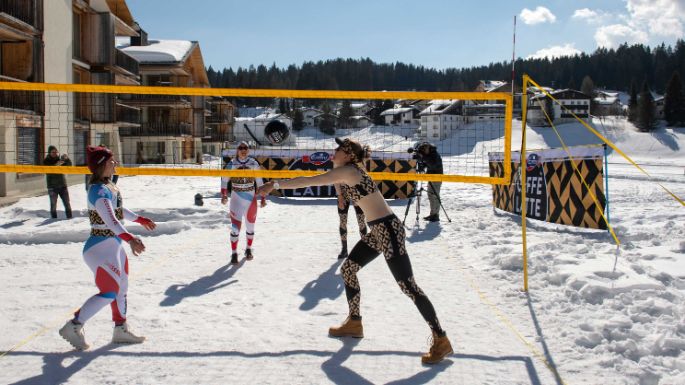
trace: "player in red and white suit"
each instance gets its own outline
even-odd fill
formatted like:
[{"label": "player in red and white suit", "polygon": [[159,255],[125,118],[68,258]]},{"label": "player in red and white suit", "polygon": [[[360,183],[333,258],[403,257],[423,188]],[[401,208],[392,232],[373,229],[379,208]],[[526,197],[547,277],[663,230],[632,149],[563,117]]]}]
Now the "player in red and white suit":
[{"label": "player in red and white suit", "polygon": [[134,256],[146,250],[140,238],[129,233],[123,225],[124,220],[138,223],[150,231],[157,226],[152,220],[138,215],[123,207],[121,192],[110,180],[118,163],[114,158],[111,151],[103,147],[87,147],[87,164],[92,173],[88,191],[88,207],[91,226],[90,236],[84,245],[83,254],[84,260],[95,276],[95,283],[100,292],[87,299],[74,315],[59,331],[60,335],[79,351],[89,349],[83,330],[83,325],[100,310],[109,305],[112,311],[112,319],[115,324],[112,343],[142,343],[146,338],[133,334],[129,329],[126,320],[128,281],[128,259],[123,245],[129,243]]},{"label": "player in red and white suit", "polygon": [[[230,204],[229,204],[231,223],[231,231],[230,235],[231,249],[231,264],[238,264],[237,249],[240,230],[244,219],[246,223],[246,230],[247,246],[245,252],[246,260],[253,260],[252,245],[254,237],[254,231],[257,214],[257,199],[255,185],[258,187],[264,184],[262,178],[240,177],[222,177],[221,188],[222,204],[226,204],[228,200],[228,195],[230,192]],[[245,142],[240,142],[237,148],[237,152],[236,157],[227,162],[224,168],[228,170],[258,170],[261,168],[258,162],[253,158],[249,156],[249,145]],[[260,203],[263,208],[266,204],[266,200],[263,196]]]}]

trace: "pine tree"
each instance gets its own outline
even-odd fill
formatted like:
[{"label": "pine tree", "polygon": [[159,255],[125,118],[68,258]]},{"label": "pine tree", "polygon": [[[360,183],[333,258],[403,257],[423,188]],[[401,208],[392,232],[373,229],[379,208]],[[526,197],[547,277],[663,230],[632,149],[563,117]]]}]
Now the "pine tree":
[{"label": "pine tree", "polygon": [[370,119],[374,125],[383,125],[383,117],[380,116],[381,111],[383,103],[383,101],[381,100],[374,100],[372,109],[371,110],[369,114]]},{"label": "pine tree", "polygon": [[643,83],[642,89],[639,96],[638,105],[637,127],[644,132],[650,131],[656,126],[656,120],[654,104],[654,99],[648,84],[646,80]]},{"label": "pine tree", "polygon": [[279,103],[278,112],[282,114],[286,114],[287,113],[286,100],[282,98],[280,100],[279,98]]},{"label": "pine tree", "polygon": [[685,105],[685,97],[683,94],[682,84],[680,75],[678,71],[674,71],[674,72],[666,87],[666,92],[664,98],[664,116],[668,126],[673,126],[683,122],[685,117],[684,115]]},{"label": "pine tree", "polygon": [[354,113],[349,100],[343,100],[341,109],[338,114],[338,121],[339,127],[344,128],[349,128],[351,124],[351,118]]},{"label": "pine tree", "polygon": [[304,125],[304,117],[301,108],[295,108],[294,110],[293,125],[293,129],[297,131],[299,131],[303,129]]},{"label": "pine tree", "polygon": [[378,119],[380,125],[385,125],[385,118],[379,115],[384,111],[394,108],[394,104],[391,100],[385,99],[382,103],[380,107]]},{"label": "pine tree", "polygon": [[628,107],[629,108],[628,115],[628,120],[634,123],[638,122],[637,121],[638,115],[638,107],[637,86],[634,78],[631,83],[630,90],[630,97]]},{"label": "pine tree", "polygon": [[324,133],[330,135],[335,135],[335,119],[331,111],[330,107],[327,103],[323,105],[322,111],[322,118],[319,124],[319,129]]},{"label": "pine tree", "polygon": [[582,82],[581,88],[581,92],[587,95],[587,96],[594,97],[595,89],[594,83],[590,76],[585,76]]}]

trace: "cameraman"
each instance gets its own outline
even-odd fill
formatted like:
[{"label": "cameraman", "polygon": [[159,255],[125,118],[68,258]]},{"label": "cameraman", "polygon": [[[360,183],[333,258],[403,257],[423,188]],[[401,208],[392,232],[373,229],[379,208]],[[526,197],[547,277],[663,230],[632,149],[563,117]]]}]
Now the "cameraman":
[{"label": "cameraman", "polygon": [[[66,217],[71,220],[72,216],[72,213],[66,179],[64,174],[46,174],[46,180],[50,202],[50,214],[52,218],[57,218],[57,202],[58,196],[62,200],[65,210]],[[49,166],[71,166],[72,163],[67,154],[63,154],[60,156],[56,147],[52,145],[48,147],[48,154],[44,159],[43,164]]]},{"label": "cameraman", "polygon": [[[423,142],[418,144],[415,148],[410,148],[409,151],[414,153],[413,158],[417,160],[417,172],[424,172],[427,174],[443,174],[443,168],[442,159],[435,146],[428,142]],[[428,182],[428,186],[427,190],[430,206],[430,214],[423,219],[434,223],[439,221],[439,212],[441,204],[440,197],[440,191],[442,182]]]}]

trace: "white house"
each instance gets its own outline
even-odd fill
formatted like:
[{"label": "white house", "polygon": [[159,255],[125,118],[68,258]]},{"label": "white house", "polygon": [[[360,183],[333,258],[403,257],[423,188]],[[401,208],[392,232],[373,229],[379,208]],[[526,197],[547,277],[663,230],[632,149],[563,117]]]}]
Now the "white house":
[{"label": "white house", "polygon": [[597,91],[597,96],[593,100],[594,107],[591,113],[596,116],[614,116],[623,115],[623,107],[620,101],[618,92],[601,91]]},{"label": "white house", "polygon": [[588,122],[590,115],[590,107],[591,97],[579,91],[567,89],[554,91],[550,93],[561,105],[553,101],[544,93],[532,96],[529,101],[528,112],[528,123],[532,126],[549,126],[549,122],[546,115],[556,124],[575,121],[573,114],[582,119]]},{"label": "white house", "polygon": [[366,115],[369,111],[370,111],[371,107],[368,103],[351,103],[350,106],[351,107],[353,111],[353,115],[358,116]]},{"label": "white house", "polygon": [[373,122],[371,120],[368,116],[360,115],[356,115],[358,116],[354,116],[350,117],[351,123],[350,129],[351,128],[365,128],[371,126]]},{"label": "white house", "polygon": [[451,136],[452,131],[457,129],[464,123],[464,116],[461,115],[463,102],[456,100],[434,100],[419,114],[421,122],[420,136],[432,140],[442,140]]},{"label": "white house", "polygon": [[390,109],[381,112],[380,116],[384,117],[386,125],[392,125],[413,126],[418,127],[420,123],[418,116],[419,111],[416,107],[410,106],[412,107],[402,107]]},{"label": "white house", "polygon": [[270,107],[259,107],[261,106],[253,107],[248,107],[244,106],[238,108],[238,116],[243,117],[255,117],[267,113],[275,113],[274,109]]},{"label": "white house", "polygon": [[318,109],[309,107],[303,107],[301,109],[303,116],[304,127],[314,127],[316,126],[315,121],[315,117],[323,113],[322,112],[322,111]]},{"label": "white house", "polygon": [[338,119],[339,119],[337,115],[333,113],[319,113],[319,114],[313,117],[315,127],[320,127],[322,121],[327,115],[332,121],[336,122],[335,123],[336,128],[338,124]]}]

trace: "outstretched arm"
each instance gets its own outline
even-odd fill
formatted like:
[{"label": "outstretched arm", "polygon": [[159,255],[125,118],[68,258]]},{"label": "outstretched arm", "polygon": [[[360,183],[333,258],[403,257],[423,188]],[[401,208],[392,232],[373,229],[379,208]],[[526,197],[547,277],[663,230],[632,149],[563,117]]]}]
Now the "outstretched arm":
[{"label": "outstretched arm", "polygon": [[355,184],[354,178],[358,179],[358,173],[355,169],[347,167],[340,167],[321,174],[309,177],[298,177],[285,180],[273,181],[266,183],[258,189],[258,193],[264,196],[273,190],[274,186],[274,183],[278,183],[280,189],[294,189],[312,186],[321,186],[339,184],[343,183],[348,184]]}]

